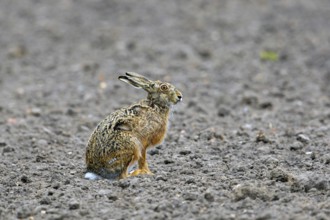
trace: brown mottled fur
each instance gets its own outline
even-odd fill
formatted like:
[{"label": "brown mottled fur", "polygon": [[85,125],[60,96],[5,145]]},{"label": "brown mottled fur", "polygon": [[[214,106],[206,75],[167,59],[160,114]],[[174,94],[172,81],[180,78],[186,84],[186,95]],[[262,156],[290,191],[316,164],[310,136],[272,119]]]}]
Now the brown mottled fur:
[{"label": "brown mottled fur", "polygon": [[[119,79],[141,89],[142,88],[148,92],[148,98],[141,101],[126,108],[123,108],[112,113],[99,123],[89,139],[86,152],[86,158],[87,170],[95,173],[105,178],[124,178],[141,174],[152,174],[148,166],[146,159],[146,153],[148,148],[159,144],[164,140],[166,133],[169,114],[171,105],[175,104],[182,100],[182,93],[169,83],[165,83],[158,81],[151,81],[140,75],[135,73],[126,73],[126,76],[119,77]],[[136,162],[138,162],[138,168],[128,175],[128,167]]]}]

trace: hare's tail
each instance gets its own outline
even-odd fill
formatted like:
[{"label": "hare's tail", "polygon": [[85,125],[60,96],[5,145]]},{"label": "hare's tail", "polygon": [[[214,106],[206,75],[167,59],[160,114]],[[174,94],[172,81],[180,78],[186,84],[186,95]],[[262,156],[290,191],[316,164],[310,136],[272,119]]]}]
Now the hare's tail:
[{"label": "hare's tail", "polygon": [[85,177],[85,179],[93,180],[97,180],[102,179],[102,177],[92,172],[87,172],[84,177]]},{"label": "hare's tail", "polygon": [[116,172],[112,173],[113,172],[107,172],[104,170],[100,172],[103,172],[99,174],[98,174],[90,171],[86,173],[84,177],[85,177],[85,179],[94,180],[105,179],[103,178],[110,180],[114,180],[120,177],[120,172]]}]

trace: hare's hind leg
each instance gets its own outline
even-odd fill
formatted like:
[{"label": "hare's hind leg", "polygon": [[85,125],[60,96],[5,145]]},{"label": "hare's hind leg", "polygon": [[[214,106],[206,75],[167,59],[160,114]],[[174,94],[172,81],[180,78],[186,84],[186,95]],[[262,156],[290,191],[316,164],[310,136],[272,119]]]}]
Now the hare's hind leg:
[{"label": "hare's hind leg", "polygon": [[148,166],[148,164],[146,158],[147,154],[146,156],[146,149],[143,149],[141,153],[141,155],[139,159],[138,160],[138,169],[134,170],[131,174],[130,172],[130,176],[136,176],[142,174],[144,174],[153,175],[153,174],[150,170]]},{"label": "hare's hind leg", "polygon": [[117,166],[121,167],[121,171],[119,176],[118,179],[123,179],[128,177],[132,175],[130,174],[128,174],[128,169],[134,165],[139,159],[141,156],[140,148],[141,150],[140,142],[135,139],[136,138],[131,137],[129,142],[128,142],[124,144],[129,144],[122,148],[126,150],[120,151],[120,156],[118,156]]},{"label": "hare's hind leg", "polygon": [[[111,166],[109,163],[109,167],[108,170],[111,170],[112,172],[114,169],[117,174],[117,178],[119,179],[123,179],[129,177],[128,171],[129,167],[133,165],[138,160],[138,156],[136,155],[135,151],[130,151],[128,152],[122,153],[118,155],[115,158],[116,160],[113,165],[112,163]],[[113,158],[112,160],[114,160]]]},{"label": "hare's hind leg", "polygon": [[92,136],[93,139],[90,140],[86,152],[86,160],[87,170],[89,173],[84,177],[90,179],[97,179],[101,177],[108,179],[122,179],[128,177],[128,168],[140,159],[141,151],[140,153],[141,145],[137,138],[131,136],[126,133],[119,132],[119,133],[114,134],[107,139],[102,139],[98,136]]}]

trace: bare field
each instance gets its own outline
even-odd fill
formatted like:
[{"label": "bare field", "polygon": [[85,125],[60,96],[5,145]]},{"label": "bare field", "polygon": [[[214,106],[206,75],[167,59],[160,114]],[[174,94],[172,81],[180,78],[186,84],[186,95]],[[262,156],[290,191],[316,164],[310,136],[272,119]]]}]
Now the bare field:
[{"label": "bare field", "polygon": [[[0,156],[0,219],[260,219],[330,219],[330,64],[330,0],[281,0],[275,1],[253,0],[185,0],[181,1],[69,0],[52,1],[28,0],[23,1],[1,0],[0,5]],[[87,140],[97,123],[114,110],[144,98],[146,93],[120,82],[117,77],[128,70],[146,75],[151,79],[168,81],[181,90],[185,99],[173,109],[170,128],[164,143],[148,152],[148,162],[154,176],[140,176],[118,181],[99,180],[91,181],[84,179],[85,168],[84,157]]]}]

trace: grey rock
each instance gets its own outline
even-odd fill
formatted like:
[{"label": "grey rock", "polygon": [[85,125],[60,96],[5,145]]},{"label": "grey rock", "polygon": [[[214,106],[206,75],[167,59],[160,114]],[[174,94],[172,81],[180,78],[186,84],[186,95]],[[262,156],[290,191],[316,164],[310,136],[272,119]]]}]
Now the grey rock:
[{"label": "grey rock", "polygon": [[51,199],[49,197],[45,197],[41,199],[39,203],[42,205],[47,205],[51,204]]},{"label": "grey rock", "polygon": [[273,192],[264,186],[255,185],[251,184],[238,184],[233,188],[234,200],[237,201],[244,199],[248,197],[252,199],[256,199],[258,198],[264,201],[271,201],[273,197]]},{"label": "grey rock", "polygon": [[307,135],[303,134],[298,134],[297,136],[297,140],[303,143],[307,143],[311,141],[309,137]]},{"label": "grey rock", "polygon": [[30,208],[32,207],[26,206],[21,206],[23,207],[19,207],[16,215],[18,219],[24,219],[29,218],[29,217],[34,215],[35,214],[33,209]]},{"label": "grey rock", "polygon": [[48,145],[48,141],[43,139],[39,139],[41,140],[38,140],[36,144],[38,148],[39,147],[41,148],[47,146]]},{"label": "grey rock", "polygon": [[186,200],[191,201],[197,200],[198,196],[197,194],[189,192],[187,192],[183,194],[183,198]]},{"label": "grey rock", "polygon": [[215,199],[214,198],[213,194],[209,192],[208,192],[204,194],[204,198],[209,202],[214,202]]},{"label": "grey rock", "polygon": [[79,201],[78,201],[74,199],[72,200],[70,200],[68,206],[69,204],[69,210],[75,210],[80,208],[80,204]]}]

